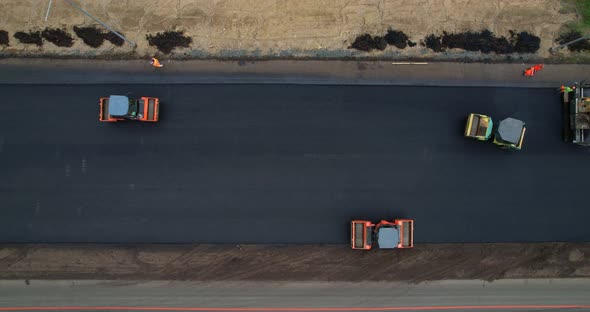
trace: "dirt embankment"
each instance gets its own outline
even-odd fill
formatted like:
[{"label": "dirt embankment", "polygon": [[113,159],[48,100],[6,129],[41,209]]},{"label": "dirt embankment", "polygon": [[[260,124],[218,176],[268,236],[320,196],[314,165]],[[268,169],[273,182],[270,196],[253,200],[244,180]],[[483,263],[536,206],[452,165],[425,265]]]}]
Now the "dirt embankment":
[{"label": "dirt embankment", "polygon": [[[562,0],[492,0],[484,1],[462,0],[437,1],[323,0],[319,6],[317,0],[282,1],[278,0],[189,1],[159,0],[156,5],[147,5],[143,0],[126,0],[77,1],[84,9],[122,34],[133,44],[125,44],[117,37],[106,38],[108,31],[64,1],[54,1],[46,20],[48,2],[35,0],[3,0],[0,20],[10,42],[3,45],[0,37],[0,56],[45,56],[107,58],[141,58],[156,55],[179,59],[204,58],[316,58],[321,59],[344,58],[374,59],[505,60],[508,54],[523,60],[551,57],[549,48],[556,45],[555,41],[563,25],[580,19],[575,10],[565,8]],[[527,35],[513,40],[526,44],[514,46],[511,31]],[[46,29],[55,30],[49,34]]]},{"label": "dirt embankment", "polygon": [[215,280],[322,281],[353,281],[378,280],[418,282],[430,280],[453,279],[477,279],[492,280],[506,278],[537,278],[590,277],[590,244],[547,243],[543,244],[453,244],[419,245],[414,249],[393,251],[354,251],[343,245],[272,246],[184,245],[142,245],[138,246],[80,245],[69,246],[61,245],[8,245],[0,246],[0,279],[139,279],[162,280],[192,280],[211,281]]}]

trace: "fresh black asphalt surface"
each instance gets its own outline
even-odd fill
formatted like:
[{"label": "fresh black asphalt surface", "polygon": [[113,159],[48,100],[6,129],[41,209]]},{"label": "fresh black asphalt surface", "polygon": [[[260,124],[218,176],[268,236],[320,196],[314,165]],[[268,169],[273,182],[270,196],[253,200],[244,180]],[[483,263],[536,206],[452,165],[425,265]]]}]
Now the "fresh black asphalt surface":
[{"label": "fresh black asphalt surface", "polygon": [[[555,89],[359,86],[258,85],[1,85],[0,125],[0,242],[196,243],[348,243],[350,219],[415,218],[415,243],[485,242],[590,241],[590,210],[586,196],[590,187],[590,150],[562,142],[559,98]],[[509,116],[524,120],[528,126],[523,151],[505,151],[489,142],[470,141],[462,136],[466,117],[469,112],[486,113],[497,120]],[[160,123],[98,123],[98,98],[111,94],[158,96],[161,100]]]}]

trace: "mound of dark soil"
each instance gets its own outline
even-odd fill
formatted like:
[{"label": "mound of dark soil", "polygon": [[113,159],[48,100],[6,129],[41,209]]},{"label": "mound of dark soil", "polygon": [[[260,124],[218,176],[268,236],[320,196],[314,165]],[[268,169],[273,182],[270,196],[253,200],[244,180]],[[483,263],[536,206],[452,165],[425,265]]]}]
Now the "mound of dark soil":
[{"label": "mound of dark soil", "polygon": [[183,31],[167,31],[162,33],[158,33],[155,35],[146,35],[146,39],[147,39],[150,46],[156,46],[158,50],[166,54],[171,53],[174,48],[179,47],[189,47],[190,43],[192,43],[192,38],[185,36]]},{"label": "mound of dark soil", "polygon": [[[582,35],[579,31],[572,30],[559,36],[556,41],[560,44],[564,44],[566,43],[582,37]],[[588,40],[582,40],[575,43],[568,45],[567,47],[570,51],[575,52],[579,51],[590,50],[590,41]]]},{"label": "mound of dark soil", "polygon": [[[118,36],[111,32],[107,32],[109,33],[105,34],[104,38],[109,41],[116,46],[121,46],[124,44],[124,40]],[[122,33],[119,34],[123,35]]]},{"label": "mound of dark soil", "polygon": [[385,37],[377,36],[374,37],[369,34],[364,34],[356,37],[354,41],[349,48],[353,48],[362,51],[383,50],[387,47],[387,41],[383,38]]},{"label": "mound of dark soil", "polygon": [[[487,54],[492,53],[500,54],[521,53],[534,53],[538,51],[540,47],[540,38],[526,32],[515,33],[514,31],[510,31],[511,37],[507,38],[503,36],[498,37],[488,30],[484,30],[480,32],[451,33],[443,32],[442,36],[431,34],[425,37],[420,44],[436,52],[443,52],[447,49],[459,49]],[[390,29],[384,37],[374,37],[368,34],[358,35],[350,47],[362,51],[381,50],[385,49],[382,40],[389,44],[401,49],[416,46],[416,43],[409,40],[410,38],[404,32]]]},{"label": "mound of dark soil", "polygon": [[512,53],[514,49],[513,45],[504,37],[495,37],[493,33],[487,29],[481,32],[470,32],[451,34],[444,32],[442,38],[442,45],[443,49],[450,48],[462,49],[468,51],[479,51],[486,54],[493,52],[500,54]]},{"label": "mound of dark soil", "polygon": [[422,42],[421,41],[421,45],[426,47],[434,51],[435,52],[443,52],[444,50],[442,44],[442,42],[441,37],[432,34],[427,36],[426,36]]},{"label": "mound of dark soil", "polygon": [[73,46],[73,39],[71,35],[61,29],[55,29],[47,28],[41,32],[41,36],[46,40],[54,44],[59,47],[69,47]]},{"label": "mound of dark soil", "polygon": [[516,37],[516,42],[514,46],[514,52],[521,53],[534,53],[538,51],[540,47],[540,43],[541,39],[539,37],[530,34],[526,32],[521,32],[517,34],[511,31],[513,38]]},{"label": "mound of dark soil", "polygon": [[[397,31],[390,29],[384,37],[384,38],[389,45],[392,45],[400,49],[403,49],[407,47],[410,43],[409,38],[406,34],[401,31]],[[414,45],[415,47],[415,43],[412,42]]]},{"label": "mound of dark soil", "polygon": [[14,34],[14,37],[20,41],[21,43],[28,44],[34,44],[38,46],[42,46],[43,44],[42,38],[41,36],[41,32],[37,31],[35,32],[31,32],[27,33],[23,32],[18,32]]},{"label": "mound of dark soil", "polygon": [[487,54],[492,52],[497,54],[524,53],[533,53],[537,52],[540,46],[540,38],[525,32],[516,33],[511,31],[511,38],[509,39],[503,36],[497,38],[490,30],[485,30],[480,32],[449,33],[443,32],[442,36],[438,37],[434,35],[429,35],[423,40],[422,44],[435,52],[441,52],[447,49],[460,49],[473,52],[478,51]]},{"label": "mound of dark soil", "polygon": [[104,31],[95,27],[80,27],[74,26],[74,31],[78,37],[82,39],[84,43],[91,47],[96,48],[101,46],[106,39],[117,46],[122,46],[125,41],[113,33]]},{"label": "mound of dark soil", "polygon": [[104,40],[104,35],[102,31],[94,27],[80,27],[74,26],[73,30],[78,37],[82,39],[85,44],[93,48],[97,48],[103,44]]},{"label": "mound of dark soil", "polygon": [[378,36],[374,36],[373,39],[375,44],[375,48],[378,50],[385,50],[387,46],[387,43],[384,37]]},{"label": "mound of dark soil", "polygon": [[7,32],[3,30],[0,30],[0,45],[9,45],[9,37]]},{"label": "mound of dark soil", "polygon": [[409,37],[403,32],[390,29],[387,34],[383,37],[379,36],[373,36],[369,34],[365,34],[357,36],[354,41],[349,48],[353,48],[361,51],[384,50],[388,44],[396,47],[400,49],[404,49],[408,46],[415,46],[416,43],[409,41]]}]

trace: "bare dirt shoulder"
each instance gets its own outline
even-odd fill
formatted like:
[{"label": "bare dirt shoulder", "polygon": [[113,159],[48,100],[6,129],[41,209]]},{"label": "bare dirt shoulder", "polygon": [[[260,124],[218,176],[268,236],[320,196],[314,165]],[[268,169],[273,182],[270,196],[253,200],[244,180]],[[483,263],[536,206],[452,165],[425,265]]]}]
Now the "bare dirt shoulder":
[{"label": "bare dirt shoulder", "polygon": [[0,245],[0,279],[107,279],[221,281],[225,280],[274,281],[372,281],[379,280],[416,282],[447,279],[476,279],[491,280],[511,278],[565,278],[590,277],[590,244],[552,243],[535,244],[451,244],[419,245],[409,250],[358,252],[341,245],[268,246],[245,245],[239,246],[229,245]]},{"label": "bare dirt shoulder", "polygon": [[[545,59],[550,57],[549,48],[556,45],[560,30],[564,25],[580,19],[575,9],[568,8],[562,0],[446,0],[407,1],[393,0],[303,0],[299,1],[259,0],[210,1],[202,0],[167,0],[153,1],[133,0],[73,1],[85,10],[129,39],[128,43],[109,33],[96,22],[65,1],[54,1],[48,12],[48,1],[26,0],[3,0],[3,8],[0,12],[0,56],[26,56],[104,58],[145,58],[154,55],[167,59],[217,58],[226,59],[325,58],[382,59],[417,59],[467,61],[504,61]],[[508,44],[516,35],[522,43],[513,47]],[[556,59],[566,61],[571,55],[566,51]],[[362,35],[369,39],[357,45],[354,44]],[[399,31],[396,36],[387,36],[389,30]]]}]

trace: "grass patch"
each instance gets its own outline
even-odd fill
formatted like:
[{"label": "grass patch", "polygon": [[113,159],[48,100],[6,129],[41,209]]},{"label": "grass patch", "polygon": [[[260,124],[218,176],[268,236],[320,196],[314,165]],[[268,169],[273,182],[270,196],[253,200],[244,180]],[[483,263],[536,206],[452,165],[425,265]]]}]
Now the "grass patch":
[{"label": "grass patch", "polygon": [[579,20],[570,22],[564,25],[566,29],[565,28],[565,32],[572,31],[577,31],[583,34],[590,33],[590,0],[562,0],[562,11],[576,13],[580,18]]},{"label": "grass patch", "polygon": [[585,27],[590,27],[590,1],[586,0],[574,0],[574,2],[577,8],[579,13],[583,19],[582,23],[583,23]]},{"label": "grass patch", "polygon": [[[556,39],[555,42],[561,45],[576,39],[587,36],[590,36],[590,0],[561,0],[561,7],[560,11],[564,14],[577,14],[577,19],[566,23],[562,26]],[[568,45],[567,48],[570,52],[576,52],[576,59],[581,55],[590,55],[590,40],[584,40]],[[567,63],[578,63],[583,62],[588,58],[584,57],[584,60],[579,59],[565,60],[566,59],[560,61]]]}]

